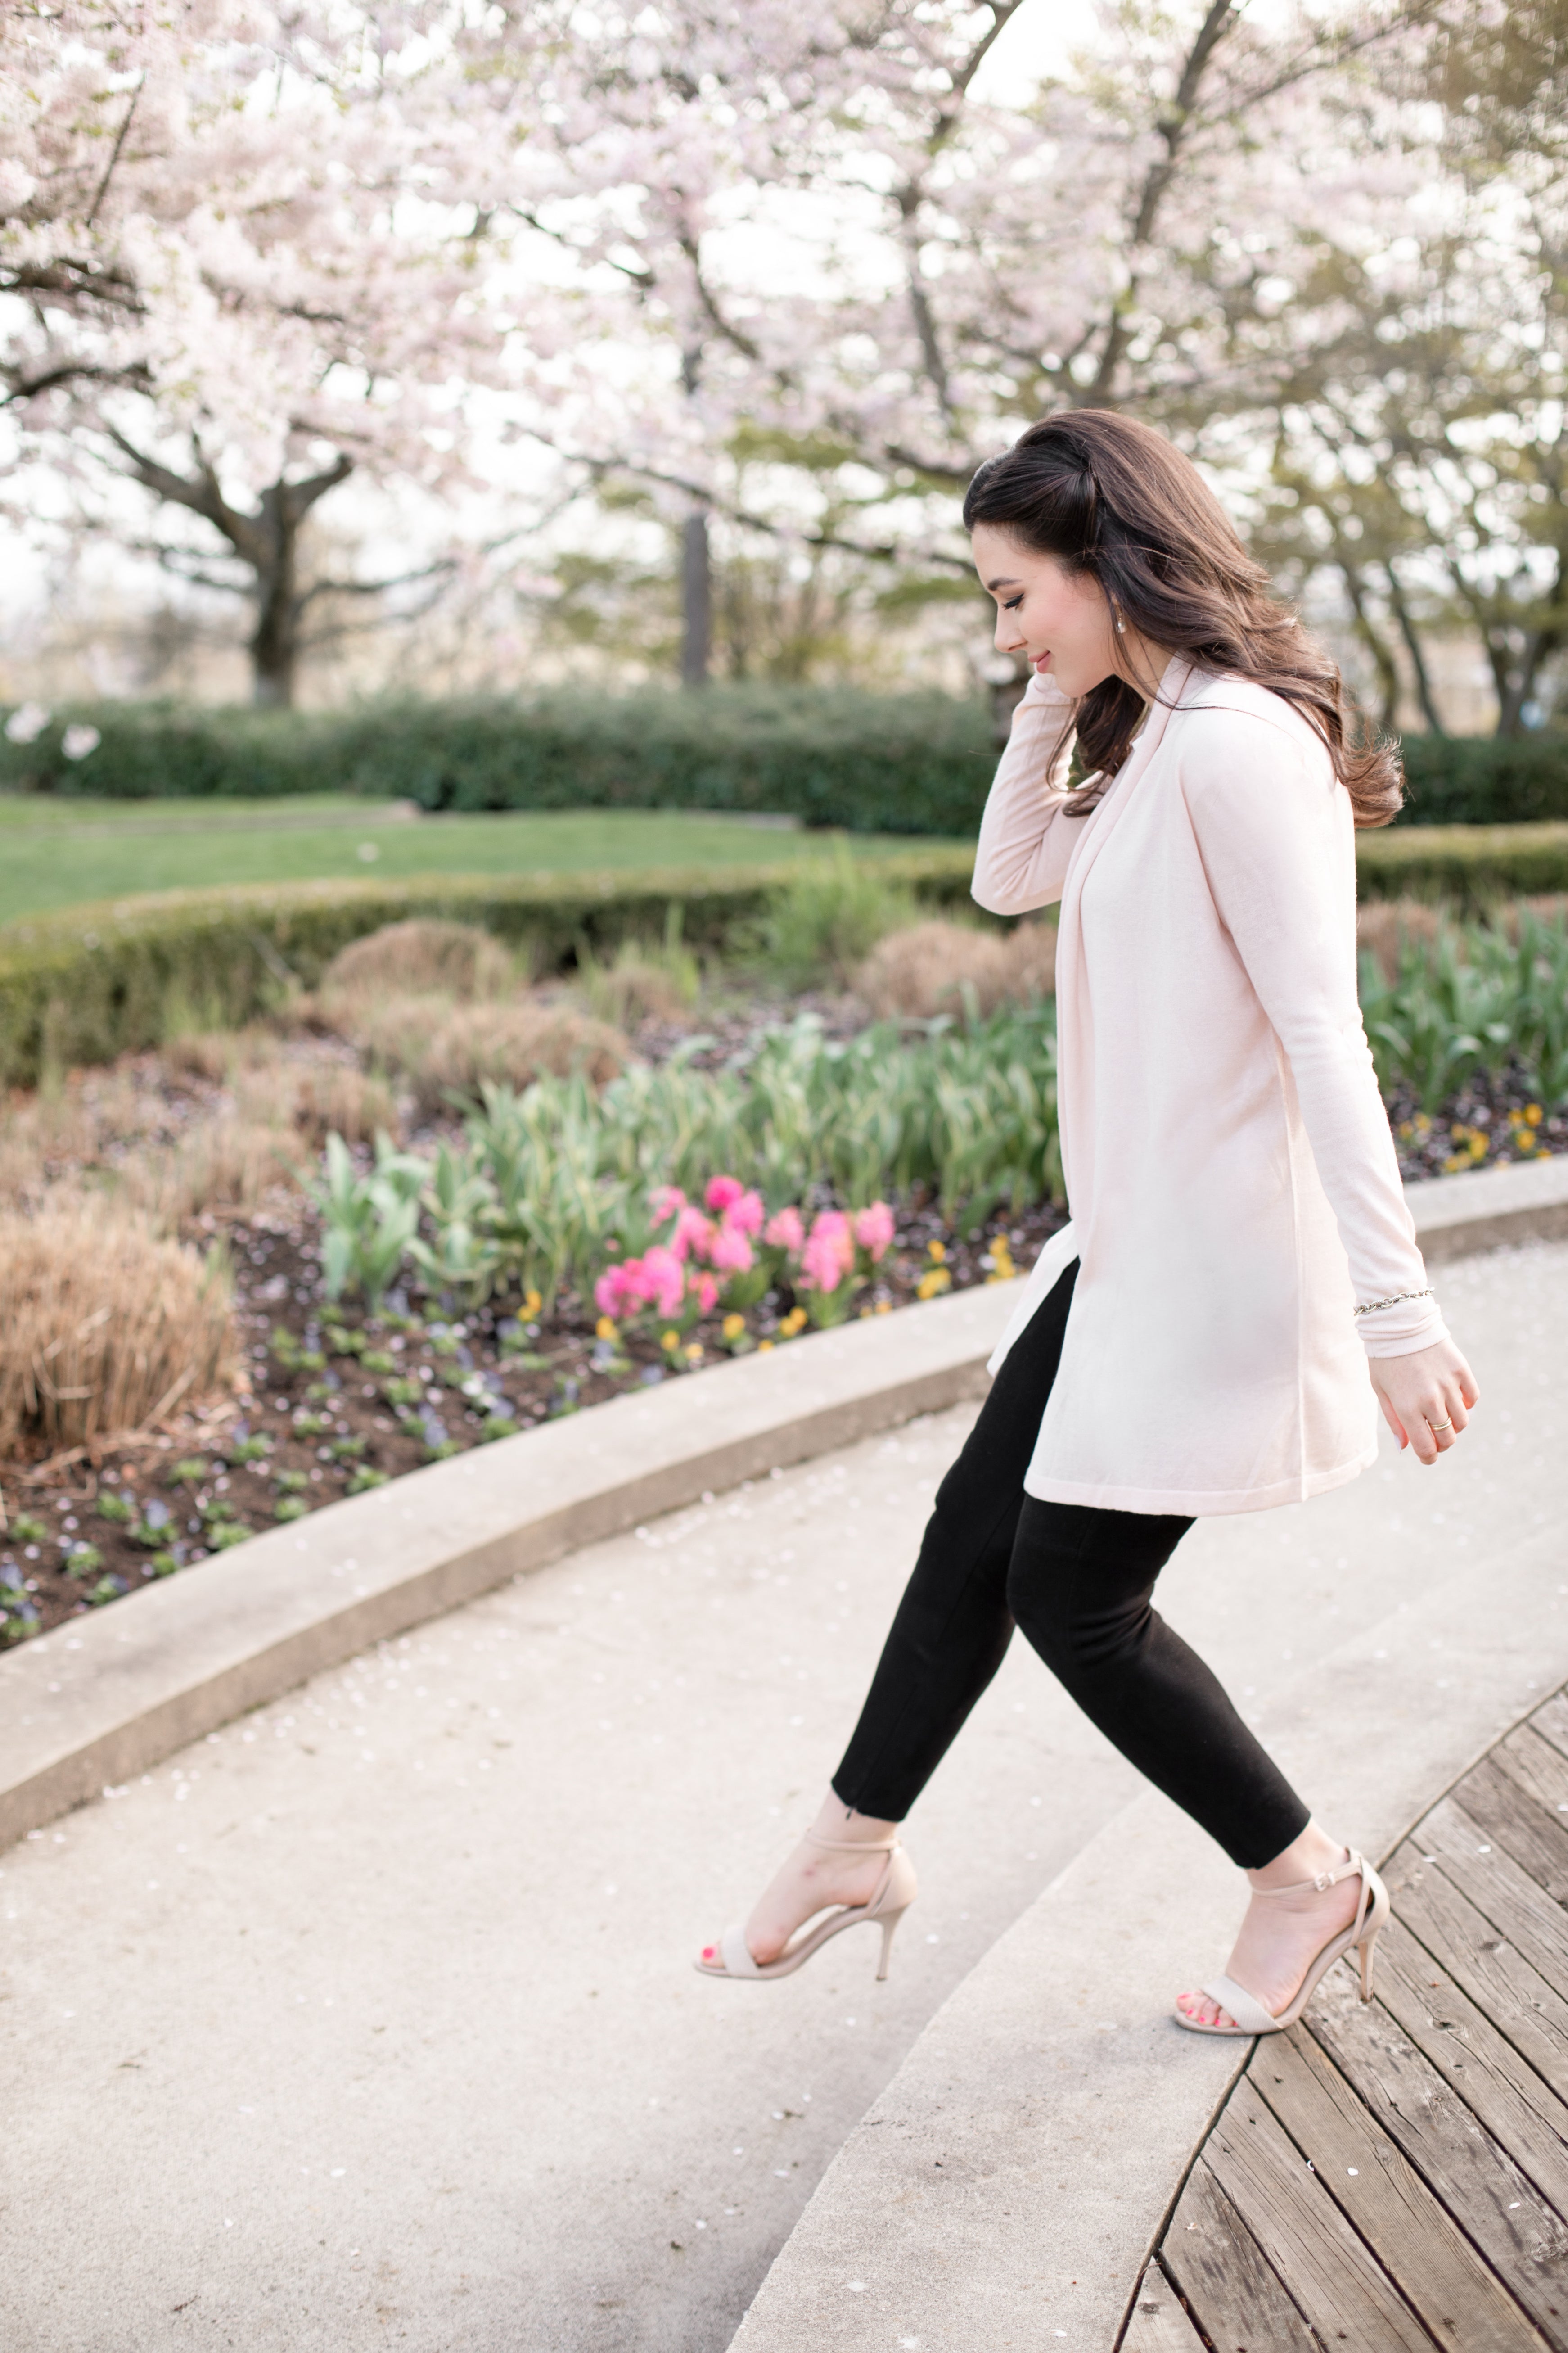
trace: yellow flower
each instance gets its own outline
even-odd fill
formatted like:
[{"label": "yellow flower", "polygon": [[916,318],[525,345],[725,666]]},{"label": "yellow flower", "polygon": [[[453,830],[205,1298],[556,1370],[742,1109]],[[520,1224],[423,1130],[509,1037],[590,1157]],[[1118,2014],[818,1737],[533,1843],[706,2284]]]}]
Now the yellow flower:
[{"label": "yellow flower", "polygon": [[939,1240],[931,1240],[928,1246],[928,1254],[933,1264],[940,1265],[945,1261],[947,1253],[944,1244]]},{"label": "yellow flower", "polygon": [[1016,1271],[1007,1240],[1004,1234],[994,1241],[989,1253],[981,1262],[988,1268],[987,1282],[994,1282],[1015,1279]]},{"label": "yellow flower", "polygon": [[602,1341],[614,1341],[618,1335],[617,1327],[613,1318],[607,1315],[600,1315],[595,1325],[595,1336]]},{"label": "yellow flower", "polygon": [[793,1337],[802,1330],[808,1320],[807,1314],[805,1308],[797,1305],[780,1323],[778,1329],[780,1336]]},{"label": "yellow flower", "polygon": [[758,1342],[757,1348],[757,1353],[771,1353],[773,1348],[773,1342],[769,1339],[763,1339]]},{"label": "yellow flower", "polygon": [[531,1288],[526,1292],[521,1306],[521,1320],[526,1321],[531,1320],[539,1314],[542,1304],[541,1293],[535,1289]]},{"label": "yellow flower", "polygon": [[679,1345],[679,1334],[671,1328],[661,1335],[660,1346],[668,1352],[674,1352]]},{"label": "yellow flower", "polygon": [[876,1314],[880,1315],[890,1313],[891,1302],[884,1298],[876,1302],[874,1311]]},{"label": "yellow flower", "polygon": [[724,1317],[721,1328],[723,1339],[732,1343],[743,1335],[745,1328],[745,1317],[738,1313],[731,1313]]},{"label": "yellow flower", "polygon": [[1524,1117],[1531,1127],[1537,1127],[1543,1118],[1543,1108],[1540,1103],[1532,1103],[1525,1109]]},{"label": "yellow flower", "polygon": [[938,1266],[931,1269],[921,1277],[917,1286],[917,1297],[921,1301],[927,1301],[951,1288],[952,1276],[946,1268]]},{"label": "yellow flower", "polygon": [[688,1362],[693,1365],[700,1363],[703,1358],[704,1351],[700,1342],[692,1341],[687,1345],[683,1352]]}]

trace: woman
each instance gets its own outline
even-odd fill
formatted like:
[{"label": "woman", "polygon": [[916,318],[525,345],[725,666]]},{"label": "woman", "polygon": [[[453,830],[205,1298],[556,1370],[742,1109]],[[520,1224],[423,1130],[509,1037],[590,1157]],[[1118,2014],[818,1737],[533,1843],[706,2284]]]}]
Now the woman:
[{"label": "woman", "polygon": [[[1016,1623],[1114,1745],[1213,1835],[1247,1875],[1252,1897],[1224,1977],[1177,2000],[1178,2022],[1201,2032],[1253,2035],[1291,2024],[1331,1961],[1356,1947],[1364,1998],[1387,1899],[1371,1866],[1316,1822],[1204,1664],[1149,1606],[1158,1574],[1195,1517],[1292,1504],[1345,1482],[1374,1460],[1376,1408],[1424,1465],[1454,1445],[1479,1392],[1427,1287],[1356,1004],[1354,828],[1388,823],[1403,797],[1395,754],[1349,735],[1337,670],[1269,591],[1194,466],[1154,431],[1116,413],[1080,410],[1045,419],[973,478],[963,511],[981,581],[998,607],[996,646],[1034,668],[984,815],[973,892],[994,913],[1015,914],[1058,901],[1058,1093],[1071,1224],[1046,1248],[994,1358],[994,1384],[938,1499],[858,1724],[814,1826],[751,1914],[698,1964],[716,1976],[782,1976],[852,1924],[880,1923],[883,1957],[916,1884],[897,1829],[1000,1662]],[[1067,777],[1075,731],[1084,781]]]}]

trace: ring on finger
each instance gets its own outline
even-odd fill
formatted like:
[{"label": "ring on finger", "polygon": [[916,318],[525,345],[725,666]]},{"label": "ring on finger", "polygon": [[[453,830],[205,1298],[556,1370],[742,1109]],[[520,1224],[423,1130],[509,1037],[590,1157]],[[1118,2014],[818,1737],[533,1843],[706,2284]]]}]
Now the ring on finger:
[{"label": "ring on finger", "polygon": [[1433,1422],[1426,1417],[1428,1429],[1436,1435],[1451,1430],[1453,1426],[1451,1418],[1438,1422]]}]

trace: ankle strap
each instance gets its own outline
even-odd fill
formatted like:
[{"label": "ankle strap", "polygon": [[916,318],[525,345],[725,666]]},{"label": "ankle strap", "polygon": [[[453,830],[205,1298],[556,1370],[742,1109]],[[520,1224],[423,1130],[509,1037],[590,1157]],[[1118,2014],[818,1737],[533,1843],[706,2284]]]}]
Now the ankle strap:
[{"label": "ankle strap", "polygon": [[1310,1890],[1325,1892],[1343,1880],[1355,1876],[1364,1876],[1365,1867],[1362,1856],[1355,1850],[1348,1850],[1348,1861],[1329,1872],[1303,1881],[1276,1887],[1252,1887],[1250,1892],[1255,1896],[1268,1897]]},{"label": "ankle strap", "polygon": [[887,1839],[876,1841],[835,1841],[824,1838],[809,1828],[805,1835],[807,1841],[825,1851],[853,1852],[892,1852],[898,1849],[900,1842],[897,1830]]}]

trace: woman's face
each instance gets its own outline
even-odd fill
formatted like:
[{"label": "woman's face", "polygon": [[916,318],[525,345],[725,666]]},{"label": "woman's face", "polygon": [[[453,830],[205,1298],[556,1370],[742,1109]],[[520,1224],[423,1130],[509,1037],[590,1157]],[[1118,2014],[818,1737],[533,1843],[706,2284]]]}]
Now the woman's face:
[{"label": "woman's face", "polygon": [[[1147,650],[1131,630],[1118,635],[1106,595],[1089,573],[1072,575],[1061,559],[1032,550],[1000,526],[980,523],[972,532],[972,547],[979,578],[998,607],[994,643],[1001,653],[1024,655],[1037,671],[1052,676],[1068,697],[1079,698],[1113,674],[1134,677],[1146,665]],[[1160,674],[1155,667],[1147,692]]]}]

